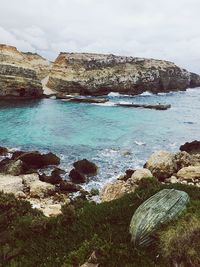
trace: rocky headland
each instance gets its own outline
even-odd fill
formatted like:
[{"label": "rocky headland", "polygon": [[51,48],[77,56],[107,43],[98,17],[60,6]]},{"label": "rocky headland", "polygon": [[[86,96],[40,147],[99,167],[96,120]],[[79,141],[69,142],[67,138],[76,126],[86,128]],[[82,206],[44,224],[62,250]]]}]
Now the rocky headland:
[{"label": "rocky headland", "polygon": [[53,63],[39,55],[35,53],[25,52],[19,52],[16,47],[0,44],[0,98],[33,98],[45,96],[57,95],[62,98],[69,94],[74,95],[90,95],[94,96],[101,95],[105,95],[111,92],[117,92],[123,94],[137,95],[147,91],[154,93],[184,90],[191,88],[200,86],[200,76],[190,72],[177,66],[173,63],[168,61],[151,59],[129,57],[121,56],[85,53],[61,53]]},{"label": "rocky headland", "polygon": [[33,65],[26,55],[18,51],[15,47],[4,45],[0,45],[0,98],[37,98],[42,96],[43,92],[42,85],[33,66]]},{"label": "rocky headland", "polygon": [[200,86],[200,76],[189,72],[175,65],[174,63],[162,60],[140,58],[126,57],[110,55],[83,53],[60,53],[60,54],[53,64],[47,85],[50,88],[57,91],[68,94],[95,95],[103,95],[112,92],[118,92],[124,94],[129,94],[134,95],[143,93],[145,91],[149,91],[153,93],[184,90],[190,87],[196,87]]}]

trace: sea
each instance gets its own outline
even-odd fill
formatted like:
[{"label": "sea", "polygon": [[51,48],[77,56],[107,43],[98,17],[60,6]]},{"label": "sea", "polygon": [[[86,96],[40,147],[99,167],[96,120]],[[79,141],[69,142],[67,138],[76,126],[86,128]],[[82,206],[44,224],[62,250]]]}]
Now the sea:
[{"label": "sea", "polygon": [[[65,179],[68,179],[68,173],[73,167],[73,162],[85,158],[97,164],[99,171],[97,177],[91,177],[85,187],[87,189],[96,188],[100,188],[106,183],[115,179],[125,172],[126,169],[134,169],[142,167],[148,158],[154,151],[161,150],[165,150],[175,152],[179,150],[180,145],[186,142],[200,139],[200,88],[178,92],[160,93],[156,95],[148,92],[136,96],[122,95],[115,93],[111,93],[105,97],[110,100],[105,104],[74,103],[61,100],[49,99],[14,101],[0,101],[0,146],[5,146],[15,150],[37,150],[43,152],[52,152],[57,154],[61,159],[61,168],[66,170]],[[114,106],[119,103],[171,104],[171,108],[163,111],[138,108],[131,108]]]}]

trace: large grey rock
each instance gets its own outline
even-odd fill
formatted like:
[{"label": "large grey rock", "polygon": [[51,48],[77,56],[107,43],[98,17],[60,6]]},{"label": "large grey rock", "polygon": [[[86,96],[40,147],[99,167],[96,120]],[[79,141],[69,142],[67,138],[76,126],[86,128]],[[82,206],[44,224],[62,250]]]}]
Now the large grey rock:
[{"label": "large grey rock", "polygon": [[179,179],[183,180],[187,180],[200,179],[200,166],[187,166],[189,167],[185,167],[178,171],[177,176]]},{"label": "large grey rock", "polygon": [[24,191],[23,190],[22,178],[20,176],[4,175],[0,174],[0,191],[3,191],[5,193],[11,193],[15,194],[20,191]]},{"label": "large grey rock", "polygon": [[145,168],[149,169],[155,177],[156,177],[161,180],[163,180],[170,177],[175,173],[177,169],[177,165],[173,154],[169,152],[165,151],[157,151],[153,153],[147,161],[145,165]]},{"label": "large grey rock", "polygon": [[188,201],[189,201],[189,197],[187,193],[180,191],[172,189],[164,189],[159,192],[148,199],[142,204],[138,207],[133,216],[130,225],[130,232],[132,237],[132,241],[133,241],[136,247],[142,246],[147,246],[153,242],[152,236],[155,232],[160,226],[169,222],[176,218],[185,208]]}]

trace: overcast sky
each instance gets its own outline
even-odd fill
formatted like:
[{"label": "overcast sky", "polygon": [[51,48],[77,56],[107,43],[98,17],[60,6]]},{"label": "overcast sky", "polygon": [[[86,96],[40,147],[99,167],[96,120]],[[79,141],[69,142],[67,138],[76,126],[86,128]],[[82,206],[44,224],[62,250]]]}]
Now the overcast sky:
[{"label": "overcast sky", "polygon": [[170,60],[181,66],[193,71],[200,72],[200,0],[0,0],[0,43],[4,43],[16,46],[19,50],[37,52],[50,59],[54,59],[60,51],[77,52],[87,52],[110,53],[121,55],[129,55],[139,57],[146,57]]}]

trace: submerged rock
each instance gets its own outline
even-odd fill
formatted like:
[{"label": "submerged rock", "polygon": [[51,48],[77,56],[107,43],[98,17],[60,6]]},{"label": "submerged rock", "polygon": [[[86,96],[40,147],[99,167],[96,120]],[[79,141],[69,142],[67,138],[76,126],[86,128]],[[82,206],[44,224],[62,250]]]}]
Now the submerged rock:
[{"label": "submerged rock", "polygon": [[172,189],[164,189],[159,192],[148,199],[142,204],[138,207],[133,216],[130,225],[130,233],[135,246],[137,247],[141,246],[142,247],[150,245],[153,241],[152,235],[158,230],[161,225],[168,223],[177,217],[186,207],[187,202],[189,201],[189,197],[187,193],[180,191]]},{"label": "submerged rock", "polygon": [[149,169],[152,172],[153,176],[154,176],[160,180],[163,180],[170,177],[176,172],[177,168],[176,162],[173,154],[169,152],[165,151],[158,151],[154,153],[153,153],[147,161],[145,165],[145,168]]}]

